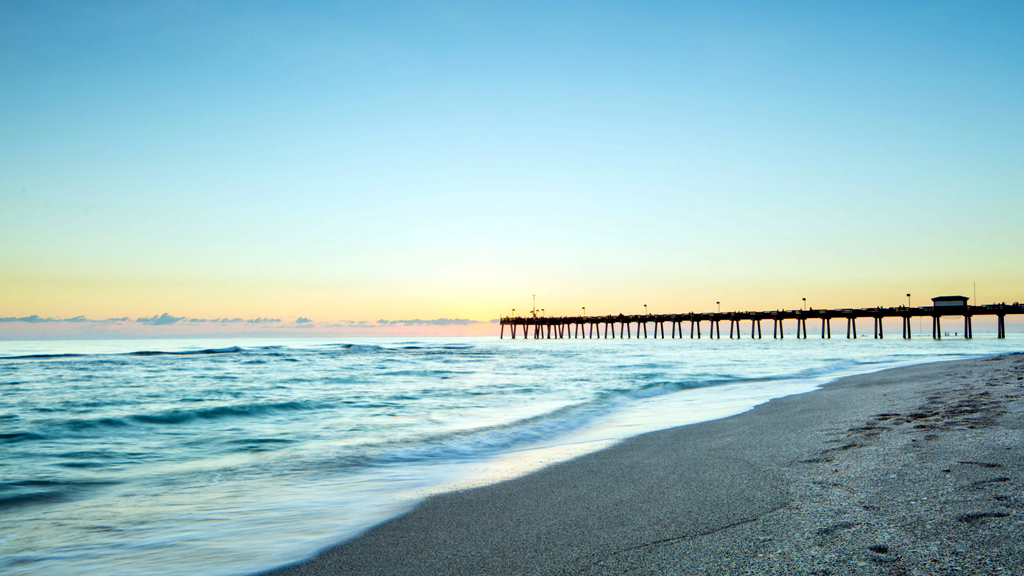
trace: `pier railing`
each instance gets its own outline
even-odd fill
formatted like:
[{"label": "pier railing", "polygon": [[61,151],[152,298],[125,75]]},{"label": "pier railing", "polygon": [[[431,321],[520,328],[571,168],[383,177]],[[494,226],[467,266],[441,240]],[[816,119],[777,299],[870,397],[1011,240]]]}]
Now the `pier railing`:
[{"label": "pier railing", "polygon": [[690,338],[702,338],[702,323],[706,322],[710,338],[721,338],[721,322],[729,321],[729,338],[741,338],[741,322],[749,322],[751,338],[762,338],[762,321],[772,320],[773,338],[784,338],[783,321],[796,320],[797,338],[808,338],[807,320],[821,320],[821,338],[831,338],[831,320],[846,319],[847,338],[857,338],[857,319],[873,319],[873,338],[884,338],[882,321],[886,318],[902,318],[902,338],[911,339],[911,319],[923,317],[932,319],[932,338],[942,339],[941,317],[946,316],[963,317],[965,339],[973,338],[972,317],[977,316],[997,316],[997,338],[1005,338],[1005,316],[1024,314],[1024,306],[1017,302],[1011,304],[998,304],[959,306],[894,307],[726,312],[717,312],[596,316],[537,317],[505,317],[500,319],[502,339],[505,334],[505,328],[509,326],[512,339],[520,335],[524,338],[545,339],[586,338],[615,338],[618,329],[618,338],[633,338],[633,324],[636,324],[636,338],[648,338],[648,325],[653,325],[653,338],[666,338],[665,323],[671,324],[671,338],[682,338],[684,323],[688,324]]}]

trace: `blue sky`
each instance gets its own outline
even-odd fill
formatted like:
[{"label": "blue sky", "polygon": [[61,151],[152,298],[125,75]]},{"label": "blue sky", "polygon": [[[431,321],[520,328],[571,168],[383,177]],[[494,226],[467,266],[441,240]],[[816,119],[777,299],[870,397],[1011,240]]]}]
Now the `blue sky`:
[{"label": "blue sky", "polygon": [[642,300],[665,310],[700,310],[723,298],[739,308],[776,308],[809,293],[821,305],[897,304],[903,293],[962,292],[978,281],[991,300],[1018,300],[1021,290],[1019,214],[1024,206],[1024,4],[1019,2],[409,3],[245,2],[0,2],[0,248],[1,316],[259,317],[364,320],[412,318],[491,318],[542,293],[551,309],[617,312]]}]

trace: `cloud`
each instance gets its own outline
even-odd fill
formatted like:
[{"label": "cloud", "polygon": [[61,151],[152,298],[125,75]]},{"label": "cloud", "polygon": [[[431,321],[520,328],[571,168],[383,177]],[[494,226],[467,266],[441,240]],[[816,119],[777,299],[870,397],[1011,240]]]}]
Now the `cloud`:
[{"label": "cloud", "polygon": [[[350,329],[400,327],[416,327],[467,326],[476,324],[497,323],[498,319],[486,320],[474,320],[462,318],[410,319],[389,320],[381,319],[375,322],[366,320],[340,320],[332,324],[318,324],[310,318],[303,316],[296,318],[293,324],[279,318],[259,317],[247,319],[240,317],[202,318],[171,315],[167,312],[147,317],[134,318],[134,323],[150,326],[169,326],[179,324],[191,325],[195,329],[204,324],[227,325],[233,324],[264,325],[280,324],[284,328],[296,328],[307,329],[316,327],[325,328],[346,328]],[[68,318],[42,317],[34,314],[29,316],[15,317],[0,317],[0,323],[15,323],[19,322],[32,324],[51,323],[84,324],[119,324],[133,321],[128,317],[114,317],[96,320],[80,315]]]},{"label": "cloud", "polygon": [[147,318],[145,317],[137,318],[136,322],[154,326],[171,325],[176,323],[185,319],[185,317],[180,317],[172,316],[164,312],[162,315],[156,315]]},{"label": "cloud", "polygon": [[31,323],[54,322],[60,321],[59,319],[49,318],[42,318],[36,315],[32,315],[25,317],[0,317],[0,322],[24,322]]},{"label": "cloud", "polygon": [[189,323],[212,323],[225,324],[240,323],[259,324],[278,323],[282,320],[278,318],[260,317],[245,319],[238,317],[230,318],[224,317],[222,318],[214,318],[210,319],[204,318],[190,318],[186,321]]},{"label": "cloud", "polygon": [[353,320],[339,320],[337,323],[326,325],[326,327],[343,328],[370,328],[377,327],[379,324],[371,324],[364,320],[357,321]]},{"label": "cloud", "polygon": [[422,326],[448,326],[457,325],[461,326],[481,323],[481,321],[467,319],[457,318],[417,319],[407,320],[387,320],[381,319],[377,321],[377,324],[382,325]]},{"label": "cloud", "polygon": [[[174,316],[167,313],[147,317],[136,318],[134,322],[154,326],[163,326],[176,324],[180,322],[193,324],[212,323],[228,324],[235,323],[263,324],[280,323],[281,319],[277,318],[261,317],[245,319],[239,317],[231,318],[216,318],[212,319],[200,318],[190,318]],[[93,320],[81,315],[69,318],[41,317],[37,315],[32,315],[21,317],[0,317],[0,322],[51,323],[118,323],[131,321],[130,317],[115,317],[99,320]]]},{"label": "cloud", "polygon": [[75,317],[67,318],[41,317],[37,315],[32,315],[23,317],[0,317],[0,322],[14,322],[37,323],[57,323],[61,322],[74,323],[95,323],[111,321],[117,319],[105,320],[92,320],[80,315]]}]

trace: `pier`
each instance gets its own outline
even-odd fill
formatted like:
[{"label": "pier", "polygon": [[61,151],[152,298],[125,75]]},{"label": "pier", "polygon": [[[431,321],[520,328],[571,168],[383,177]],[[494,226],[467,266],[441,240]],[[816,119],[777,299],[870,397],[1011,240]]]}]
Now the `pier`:
[{"label": "pier", "polygon": [[821,338],[832,338],[832,320],[840,320],[840,330],[845,323],[847,339],[858,338],[858,319],[865,324],[871,319],[873,338],[884,339],[883,320],[887,318],[901,318],[903,339],[911,339],[911,321],[915,318],[930,318],[933,339],[942,339],[942,317],[962,317],[962,332],[965,339],[973,338],[972,317],[977,316],[997,316],[997,338],[1005,338],[1005,316],[1024,314],[1024,307],[1019,303],[978,305],[939,305],[912,307],[907,306],[847,309],[825,309],[661,314],[549,317],[505,317],[500,319],[502,339],[508,326],[511,338],[555,339],[648,338],[666,338],[666,323],[670,330],[671,338],[683,338],[687,327],[690,338],[700,339],[704,333],[710,338],[721,339],[722,323],[728,323],[729,338],[740,338],[749,331],[749,338],[762,339],[762,323],[771,322],[772,338],[784,339],[783,322],[796,323],[796,338],[808,339],[808,321],[812,322],[812,330],[817,331],[819,321]]}]

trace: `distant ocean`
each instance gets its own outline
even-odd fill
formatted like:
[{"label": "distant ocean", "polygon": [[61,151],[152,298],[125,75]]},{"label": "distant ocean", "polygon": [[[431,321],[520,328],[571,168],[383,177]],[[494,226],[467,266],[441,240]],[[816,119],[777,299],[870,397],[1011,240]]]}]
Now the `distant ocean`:
[{"label": "distant ocean", "polygon": [[0,574],[234,574],[251,572],[298,560],[405,511],[435,491],[498,480],[647,431],[732,415],[776,397],[808,391],[839,377],[913,363],[1021,351],[1024,340],[1016,334],[1005,340],[979,334],[974,340],[925,338],[770,340],[613,340],[513,341],[494,338],[451,339],[0,341]]}]

